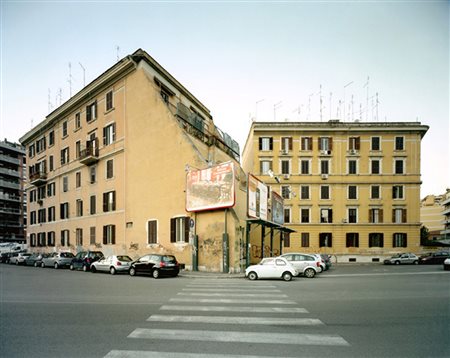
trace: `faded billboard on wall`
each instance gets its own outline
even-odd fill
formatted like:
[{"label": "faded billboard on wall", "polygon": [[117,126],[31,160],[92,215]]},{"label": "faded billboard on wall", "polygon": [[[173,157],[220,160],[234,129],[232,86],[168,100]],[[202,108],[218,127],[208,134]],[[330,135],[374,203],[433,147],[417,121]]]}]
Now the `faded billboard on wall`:
[{"label": "faded billboard on wall", "polygon": [[248,216],[254,218],[259,218],[263,220],[268,220],[268,187],[262,182],[255,177],[249,173],[248,180]]},{"label": "faded billboard on wall", "polygon": [[200,170],[192,170],[187,173],[186,186],[186,211],[193,212],[227,208],[235,206],[235,185],[234,164],[230,161],[213,167]]},{"label": "faded billboard on wall", "polygon": [[271,205],[272,221],[277,224],[282,225],[284,225],[284,199],[277,193],[273,191],[271,193]]}]

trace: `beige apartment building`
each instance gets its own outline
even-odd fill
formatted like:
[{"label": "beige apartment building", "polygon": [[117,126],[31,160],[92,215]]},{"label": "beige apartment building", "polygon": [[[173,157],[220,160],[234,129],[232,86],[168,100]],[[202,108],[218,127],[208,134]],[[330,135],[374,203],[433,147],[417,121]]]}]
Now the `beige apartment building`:
[{"label": "beige apartment building", "polygon": [[[28,193],[28,243],[33,251],[64,251],[100,250],[105,254],[129,254],[133,259],[147,253],[171,253],[189,269],[232,272],[240,271],[245,263],[245,240],[246,178],[239,164],[239,147],[235,141],[216,127],[209,110],[146,52],[139,49],[114,65],[46,117],[42,122],[23,136],[21,141],[26,147],[29,172]],[[215,167],[222,163],[231,163],[234,201],[229,207],[186,211],[186,176],[192,171]]]},{"label": "beige apartment building", "polygon": [[444,229],[444,221],[445,217],[443,213],[444,209],[443,203],[445,200],[445,194],[441,195],[429,195],[421,200],[420,209],[420,214],[422,225],[428,229],[429,236],[428,239],[431,240],[437,240],[441,239],[441,233]]},{"label": "beige apartment building", "polygon": [[[284,198],[284,224],[295,231],[283,244],[282,252],[308,252],[333,254],[339,262],[376,262],[395,252],[420,252],[420,194],[421,176],[420,172],[421,140],[429,128],[419,123],[398,122],[388,123],[341,122],[337,119],[326,122],[253,122],[242,156],[242,164],[245,171],[253,174]],[[251,245],[260,245],[254,239]]]}]

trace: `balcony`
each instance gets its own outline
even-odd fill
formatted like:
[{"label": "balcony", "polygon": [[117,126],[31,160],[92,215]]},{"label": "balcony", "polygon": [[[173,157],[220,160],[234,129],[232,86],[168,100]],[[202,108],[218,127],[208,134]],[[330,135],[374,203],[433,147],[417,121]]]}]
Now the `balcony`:
[{"label": "balcony", "polygon": [[79,159],[81,164],[87,165],[91,165],[95,163],[99,160],[99,156],[98,141],[96,138],[94,141],[87,142],[87,144],[86,148],[81,150],[80,153]]},{"label": "balcony", "polygon": [[45,184],[47,181],[47,173],[44,171],[37,171],[39,172],[32,173],[30,176],[30,182],[32,185],[39,186]]}]

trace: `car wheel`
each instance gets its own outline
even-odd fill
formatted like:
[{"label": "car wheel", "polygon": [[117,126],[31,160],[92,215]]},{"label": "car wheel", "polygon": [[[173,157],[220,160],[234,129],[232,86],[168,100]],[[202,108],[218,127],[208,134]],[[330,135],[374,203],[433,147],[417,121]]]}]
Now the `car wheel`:
[{"label": "car wheel", "polygon": [[258,277],[256,273],[252,271],[252,273],[251,271],[248,275],[249,280],[253,280],[252,281],[257,279]]},{"label": "car wheel", "polygon": [[70,264],[69,269],[73,271],[74,269],[74,265],[72,264]]},{"label": "car wheel", "polygon": [[131,276],[135,276],[136,275],[136,271],[134,267],[131,267],[129,271],[129,275]]},{"label": "car wheel", "polygon": [[38,263],[36,262],[34,262],[34,267],[38,267]]},{"label": "car wheel", "polygon": [[395,261],[395,264],[398,265],[401,263],[399,261]]},{"label": "car wheel", "polygon": [[54,268],[56,269],[60,268],[59,267],[58,263],[56,262],[55,261]]},{"label": "car wheel", "polygon": [[284,281],[291,281],[292,279],[292,274],[290,272],[287,272],[283,273],[282,277]]},{"label": "car wheel", "polygon": [[45,265],[43,261],[41,264],[41,268],[45,268]]},{"label": "car wheel", "polygon": [[90,269],[92,273],[96,273],[97,271],[95,266],[91,266],[91,269]]},{"label": "car wheel", "polygon": [[414,265],[418,265],[418,261],[416,259],[413,263]]},{"label": "car wheel", "polygon": [[310,268],[309,268],[304,271],[304,276],[308,278],[312,278],[314,277],[316,273],[314,269]]},{"label": "car wheel", "polygon": [[152,277],[156,279],[159,278],[160,274],[159,270],[158,269],[154,269],[152,272]]},{"label": "car wheel", "polygon": [[88,267],[85,265],[84,264],[82,268],[84,272],[87,272],[88,271]]},{"label": "car wheel", "polygon": [[115,275],[116,273],[116,269],[113,267],[110,268],[110,273],[111,275]]}]

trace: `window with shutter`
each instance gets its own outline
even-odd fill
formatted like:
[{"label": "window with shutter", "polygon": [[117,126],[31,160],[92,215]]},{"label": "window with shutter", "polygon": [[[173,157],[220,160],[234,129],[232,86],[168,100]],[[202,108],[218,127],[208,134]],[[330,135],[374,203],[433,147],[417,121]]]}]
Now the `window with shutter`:
[{"label": "window with shutter", "polygon": [[147,236],[148,234],[147,243],[150,244],[156,244],[157,242],[157,221],[155,220],[149,220],[147,223]]}]

